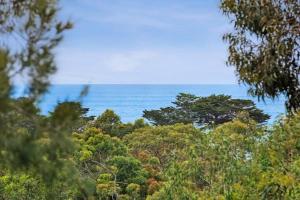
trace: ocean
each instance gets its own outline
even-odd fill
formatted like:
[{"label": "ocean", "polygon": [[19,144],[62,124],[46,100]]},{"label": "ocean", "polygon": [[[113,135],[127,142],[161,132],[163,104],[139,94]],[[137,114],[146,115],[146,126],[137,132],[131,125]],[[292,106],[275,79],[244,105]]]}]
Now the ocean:
[{"label": "ocean", "polygon": [[[89,93],[84,97],[79,99],[79,97],[84,85],[54,85],[50,87],[49,91],[42,99],[41,103],[39,105],[43,114],[47,114],[52,111],[56,104],[65,100],[80,100],[84,106],[90,109],[88,114],[96,116],[100,115],[105,109],[112,109],[121,117],[122,122],[130,122],[142,117],[143,110],[156,109],[163,107],[170,106],[175,99],[176,95],[182,92],[189,93],[199,96],[207,96],[213,94],[223,94],[230,95],[234,98],[247,99],[251,99],[256,103],[258,108],[262,109],[267,114],[271,115],[270,123],[276,119],[281,114],[285,112],[284,103],[284,99],[280,98],[273,101],[268,99],[258,102],[257,99],[252,97],[247,94],[247,89],[245,86],[233,85],[124,85],[113,84],[109,85],[89,85]],[[21,96],[19,89],[19,94],[16,96]]]}]

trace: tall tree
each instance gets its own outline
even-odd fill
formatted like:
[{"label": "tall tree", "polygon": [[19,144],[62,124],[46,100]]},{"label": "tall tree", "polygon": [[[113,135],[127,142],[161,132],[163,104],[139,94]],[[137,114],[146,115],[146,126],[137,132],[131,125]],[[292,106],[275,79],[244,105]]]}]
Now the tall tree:
[{"label": "tall tree", "polygon": [[235,66],[236,73],[240,81],[250,86],[249,92],[253,95],[260,97],[258,98],[270,97],[274,98],[283,94],[286,98],[286,106],[287,110],[292,112],[296,110],[300,107],[300,19],[300,4],[299,0],[221,0],[221,8],[225,14],[229,17],[234,26],[233,30],[229,33],[224,35],[224,39],[229,43],[229,51],[228,64]]},{"label": "tall tree", "polygon": [[[55,47],[62,41],[64,32],[72,27],[71,22],[64,22],[59,19],[58,14],[59,9],[57,0],[8,0],[0,2],[0,36],[1,40],[0,53],[0,160],[1,170],[17,173],[17,172],[35,174],[43,179],[47,183],[52,184],[55,178],[61,174],[65,174],[72,171],[68,166],[69,171],[65,172],[61,171],[65,165],[63,164],[71,163],[70,157],[73,152],[73,147],[70,135],[73,125],[80,116],[80,112],[74,112],[70,106],[58,106],[49,117],[42,117],[36,107],[41,97],[46,91],[49,84],[49,78],[56,70],[54,51]],[[12,97],[17,78],[24,77],[26,88],[27,99],[16,100]],[[55,199],[55,192],[50,192],[48,199]]]},{"label": "tall tree", "polygon": [[224,123],[232,120],[240,115],[240,113],[245,112],[249,114],[249,116],[259,123],[265,122],[269,117],[268,115],[263,113],[260,109],[256,108],[255,104],[250,100],[237,99],[233,99],[229,96],[223,95],[213,95],[206,97],[199,97],[189,94],[181,93],[176,97],[175,106],[176,107],[170,107],[162,108],[158,110],[145,110],[143,116],[149,120],[156,125],[168,125],[178,123],[184,123],[186,124],[191,123],[196,124],[199,126],[212,125],[216,125]]}]

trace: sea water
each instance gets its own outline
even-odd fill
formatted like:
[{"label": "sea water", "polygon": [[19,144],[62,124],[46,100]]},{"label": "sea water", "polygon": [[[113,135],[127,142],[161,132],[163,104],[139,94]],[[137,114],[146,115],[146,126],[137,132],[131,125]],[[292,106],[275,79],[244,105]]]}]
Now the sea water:
[{"label": "sea water", "polygon": [[40,106],[42,113],[46,114],[54,108],[57,103],[67,100],[77,100],[81,101],[84,107],[89,108],[89,115],[99,116],[105,109],[112,109],[120,116],[123,122],[130,122],[142,117],[143,113],[143,110],[158,109],[162,107],[171,106],[176,97],[180,93],[188,93],[200,96],[208,96],[214,94],[221,94],[230,95],[234,98],[245,99],[250,99],[254,101],[258,107],[271,116],[270,122],[274,121],[279,115],[285,112],[284,103],[284,98],[278,98],[274,100],[269,99],[265,99],[265,102],[256,100],[258,99],[247,94],[247,87],[238,85],[141,85],[132,85],[112,84],[110,85],[89,85],[89,93],[84,97],[80,99],[80,93],[84,87],[84,85],[54,85],[50,87],[49,91],[42,99]]}]

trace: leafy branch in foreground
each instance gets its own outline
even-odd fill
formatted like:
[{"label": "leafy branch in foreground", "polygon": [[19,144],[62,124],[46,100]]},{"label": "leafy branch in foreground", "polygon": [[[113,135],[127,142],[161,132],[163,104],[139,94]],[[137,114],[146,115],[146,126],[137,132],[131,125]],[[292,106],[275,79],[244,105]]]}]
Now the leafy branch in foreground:
[{"label": "leafy branch in foreground", "polygon": [[[22,174],[39,178],[43,183],[51,185],[60,178],[66,180],[66,184],[68,178],[72,179],[73,167],[68,167],[68,171],[60,171],[65,170],[65,166],[72,166],[72,161],[71,156],[74,150],[71,134],[73,125],[80,117],[80,113],[73,113],[71,107],[59,106],[47,117],[40,115],[40,111],[36,107],[41,97],[47,90],[49,84],[49,78],[56,70],[54,50],[62,41],[65,30],[72,28],[71,22],[63,22],[58,17],[58,1],[54,0],[8,0],[0,2],[0,12],[1,16],[0,25],[0,35],[1,39],[0,56],[0,159],[1,174],[4,170],[8,174],[14,172],[14,174]],[[17,100],[13,97],[16,81],[24,77],[24,84],[26,87],[25,94],[28,98],[22,98]],[[55,199],[56,192],[51,190],[49,185],[49,190],[45,191],[45,195],[49,198]]]},{"label": "leafy branch in foreground", "polygon": [[300,12],[300,5],[299,0],[221,0],[221,8],[224,13],[231,21],[234,26],[231,32],[224,35],[224,39],[229,43],[229,51],[228,64],[235,67],[237,75],[241,82],[245,83],[250,86],[250,93],[260,98],[269,97],[275,98],[283,94],[286,98],[286,106],[288,111],[296,111],[300,106]]}]

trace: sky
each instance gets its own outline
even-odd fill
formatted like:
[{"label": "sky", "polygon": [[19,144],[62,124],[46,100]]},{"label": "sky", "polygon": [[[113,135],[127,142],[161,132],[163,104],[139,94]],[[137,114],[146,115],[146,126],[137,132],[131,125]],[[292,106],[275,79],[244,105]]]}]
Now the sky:
[{"label": "sky", "polygon": [[233,68],[225,65],[227,54],[226,44],[222,39],[222,35],[230,30],[229,20],[219,11],[219,0],[61,0],[61,18],[70,19],[74,24],[74,28],[65,34],[65,39],[56,51],[58,68],[58,72],[53,78],[53,83],[68,84],[230,84],[237,83]]}]

